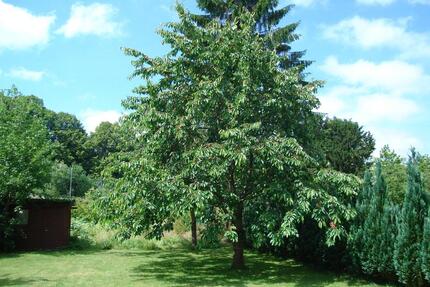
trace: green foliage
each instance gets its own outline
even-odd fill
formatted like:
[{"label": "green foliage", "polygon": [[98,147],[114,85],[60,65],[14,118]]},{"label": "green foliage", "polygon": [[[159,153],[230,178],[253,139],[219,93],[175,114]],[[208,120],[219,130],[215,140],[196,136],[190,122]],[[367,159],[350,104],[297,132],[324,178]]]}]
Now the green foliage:
[{"label": "green foliage", "polygon": [[383,175],[383,171],[381,165],[381,161],[376,163],[375,175],[373,184],[369,172],[365,173],[363,188],[356,205],[358,215],[351,229],[350,236],[350,250],[353,261],[364,273],[388,279],[393,278],[394,272],[394,267],[392,259],[394,252],[395,241],[397,233],[396,218],[397,208],[392,204],[387,196],[387,189]]},{"label": "green foliage", "polygon": [[423,183],[423,187],[426,193],[428,198],[430,199],[430,156],[428,155],[418,155],[417,157],[418,165],[422,178]]},{"label": "green foliage", "polygon": [[121,151],[124,147],[123,148],[123,143],[121,131],[121,127],[117,124],[113,124],[108,122],[102,122],[96,129],[93,133],[91,133],[88,140],[85,144],[88,153],[90,158],[91,170],[96,173],[100,173],[104,167],[104,161],[110,154]]},{"label": "green foliage", "polygon": [[5,96],[0,92],[0,203],[0,248],[5,248],[10,246],[10,239],[14,232],[14,209],[19,208],[32,193],[36,188],[40,188],[48,181],[51,164],[50,160],[52,153],[52,147],[49,141],[47,129],[39,119],[33,115],[40,109],[40,102],[33,98],[25,98]]},{"label": "green foliage", "polygon": [[230,1],[208,0],[197,0],[198,7],[208,14],[200,15],[196,14],[191,16],[200,25],[206,25],[210,24],[210,20],[216,20],[222,23],[232,21],[245,10],[251,13],[255,22],[254,31],[261,36],[271,34],[271,37],[266,40],[265,45],[270,49],[276,51],[279,57],[279,65],[284,68],[298,67],[302,72],[312,62],[300,59],[304,56],[305,51],[291,51],[291,43],[298,39],[299,35],[295,31],[300,22],[291,23],[283,26],[280,25],[281,20],[291,11],[293,5],[287,5],[283,7],[278,7],[279,0],[246,0]]},{"label": "green foliage", "polygon": [[430,282],[430,212],[428,212],[428,216],[425,220],[423,233],[423,237],[421,249],[421,256],[422,264],[421,262],[422,271],[426,279],[426,280]]},{"label": "green foliage", "polygon": [[62,112],[56,113],[46,108],[43,103],[42,99],[32,95],[28,96],[24,95],[13,86],[11,89],[4,90],[3,92],[7,97],[9,102],[14,105],[32,107],[25,112],[47,128],[54,151],[54,159],[60,162],[63,162],[68,165],[74,164],[78,164],[84,167],[88,171],[89,162],[88,155],[85,147],[85,143],[87,139],[86,133],[82,126],[81,122],[73,115]]},{"label": "green foliage", "polygon": [[342,172],[358,175],[362,175],[374,150],[375,141],[370,133],[363,131],[363,127],[359,126],[358,123],[349,120],[334,118],[333,119],[327,118],[323,120],[322,131],[321,148],[330,166],[335,169]]},{"label": "green foliage", "polygon": [[51,136],[51,140],[55,143],[56,151],[55,159],[60,162],[63,162],[70,167],[72,164],[76,164],[80,165],[88,170],[89,165],[87,152],[85,145],[87,139],[87,135],[80,121],[73,115],[61,112],[57,113],[45,109],[46,117],[42,120],[45,120]]},{"label": "green foliage", "polygon": [[[203,223],[220,218],[232,226],[229,234],[240,244],[244,243],[245,233],[242,217],[244,211],[254,220],[249,230],[258,246],[261,240],[267,240],[273,245],[282,245],[284,238],[298,235],[297,226],[308,215],[327,231],[327,242],[331,244],[346,233],[342,225],[354,216],[354,210],[347,204],[355,196],[359,181],[354,177],[330,170],[320,169],[299,143],[296,131],[306,132],[305,120],[314,115],[313,111],[319,104],[314,94],[321,82],[302,82],[299,68],[279,69],[279,56],[276,49],[268,49],[267,44],[276,34],[271,32],[261,36],[256,35],[254,15],[242,10],[231,20],[222,25],[216,20],[202,27],[198,25],[187,11],[178,5],[179,22],[168,24],[160,33],[165,43],[171,45],[171,51],[164,57],[151,58],[137,50],[125,49],[126,53],[134,57],[135,76],[143,78],[146,83],[134,90],[143,96],[130,97],[123,105],[132,111],[123,121],[129,129],[129,141],[140,147],[116,168],[121,176],[112,181],[114,188],[100,197],[98,210],[105,211],[106,218],[123,237],[145,234],[149,237],[161,237],[164,230],[172,228],[174,220],[180,215],[188,213],[191,207],[196,207]],[[206,209],[213,211],[206,216]]]},{"label": "green foliage", "polygon": [[50,178],[50,182],[44,187],[44,192],[48,194],[53,197],[62,197],[70,195],[70,180],[72,176],[72,185],[71,196],[82,197],[93,185],[93,180],[89,178],[84,170],[81,166],[77,165],[73,165],[70,167],[63,163],[58,163],[58,162],[53,165]]},{"label": "green foliage", "polygon": [[383,175],[386,180],[388,195],[391,200],[397,204],[402,204],[406,190],[407,180],[407,170],[405,165],[403,159],[392,150],[386,145],[381,150],[380,155],[380,159],[383,169]]},{"label": "green foliage", "polygon": [[71,248],[80,250],[97,249],[129,249],[152,250],[169,250],[181,248],[191,249],[191,245],[189,241],[180,236],[175,234],[171,234],[159,240],[151,239],[147,239],[143,236],[134,236],[126,240],[121,240],[118,236],[117,231],[105,227],[99,224],[92,223],[82,218],[74,217],[73,216],[71,224]]},{"label": "green foliage", "polygon": [[399,281],[409,286],[421,286],[424,282],[424,277],[421,271],[421,247],[423,236],[423,232],[424,220],[427,215],[428,209],[428,203],[426,202],[420,174],[418,170],[416,156],[415,152],[412,149],[412,154],[408,162],[408,187],[405,196],[401,212],[398,219],[398,232],[396,240],[394,256],[394,264]]}]

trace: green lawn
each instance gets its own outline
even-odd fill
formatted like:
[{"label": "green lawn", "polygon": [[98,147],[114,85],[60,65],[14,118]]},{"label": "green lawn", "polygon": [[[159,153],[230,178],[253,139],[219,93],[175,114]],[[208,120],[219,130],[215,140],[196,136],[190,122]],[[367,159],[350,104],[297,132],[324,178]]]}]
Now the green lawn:
[{"label": "green lawn", "polygon": [[378,286],[357,279],[353,279],[347,276],[338,276],[332,273],[316,271],[301,265],[292,260],[280,260],[267,255],[252,253],[247,253],[248,270],[239,272],[229,270],[231,255],[231,250],[226,248],[221,249],[193,252],[182,250],[165,251],[161,250],[111,250],[38,252],[0,255],[0,286],[308,286],[312,287],[327,286]]}]

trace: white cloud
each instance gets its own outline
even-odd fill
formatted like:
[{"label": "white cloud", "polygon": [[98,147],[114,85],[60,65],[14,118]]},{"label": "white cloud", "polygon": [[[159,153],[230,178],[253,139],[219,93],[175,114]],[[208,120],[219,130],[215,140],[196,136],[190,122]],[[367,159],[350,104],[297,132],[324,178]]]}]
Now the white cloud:
[{"label": "white cloud", "polygon": [[65,37],[70,38],[81,35],[92,35],[108,37],[117,36],[122,33],[122,23],[116,22],[112,19],[117,12],[117,9],[113,6],[109,4],[94,3],[89,5],[77,4],[72,5],[70,18],[67,20],[66,24],[57,30],[57,33],[63,34]]},{"label": "white cloud", "polygon": [[[371,124],[385,122],[400,122],[415,115],[420,111],[419,107],[413,100],[387,94],[364,94],[360,96],[356,96],[360,93],[360,89],[356,90],[352,88],[343,88],[335,87],[335,88],[320,96],[321,106],[318,111],[334,116],[352,119],[362,124]],[[344,90],[344,93],[339,93]]]},{"label": "white cloud", "polygon": [[28,69],[21,67],[17,68],[12,68],[8,74],[10,77],[17,78],[25,80],[36,81],[40,81],[46,74],[45,72],[41,71],[28,70]]},{"label": "white cloud", "polygon": [[337,87],[320,96],[321,106],[319,111],[326,113],[330,116],[334,116],[353,120],[364,126],[365,130],[370,131],[374,137],[376,141],[375,155],[379,155],[379,151],[386,143],[399,154],[406,156],[411,146],[421,149],[423,145],[419,139],[403,130],[395,129],[386,129],[386,125],[395,124],[401,122],[417,113],[420,109],[414,101],[399,97],[381,94],[374,94],[358,96],[363,91],[359,88],[356,89],[347,87]]},{"label": "white cloud", "polygon": [[351,119],[362,125],[373,134],[376,140],[378,151],[384,144],[388,144],[400,154],[406,155],[411,146],[419,148],[423,146],[421,141],[407,132],[400,130],[389,129],[385,127],[396,126],[400,123],[404,123],[424,111],[415,99],[426,95],[430,89],[424,85],[430,82],[430,76],[426,74],[421,67],[402,61],[395,60],[377,63],[365,60],[361,60],[351,63],[340,63],[336,57],[328,57],[320,68],[328,74],[334,77],[340,82],[337,86],[324,90],[320,97],[321,106],[318,111],[337,117]]},{"label": "white cloud", "polygon": [[80,116],[83,122],[83,124],[87,132],[94,132],[98,125],[103,122],[109,122],[113,123],[118,121],[121,116],[122,115],[118,112],[114,110],[106,110],[108,111],[98,110],[88,109],[82,112],[81,112]]},{"label": "white cloud", "polygon": [[325,38],[345,43],[345,44],[360,47],[364,49],[381,48],[392,48],[401,51],[403,57],[426,57],[430,56],[430,35],[425,33],[420,33],[409,31],[408,26],[410,18],[405,18],[394,20],[382,18],[374,19],[368,19],[356,16],[349,19],[343,20],[331,26],[323,25],[323,35]]},{"label": "white cloud", "polygon": [[369,127],[369,130],[372,134],[376,140],[374,155],[377,156],[379,155],[379,151],[381,150],[383,146],[388,144],[394,151],[404,157],[408,155],[411,147],[415,147],[419,150],[422,150],[424,145],[422,141],[414,136],[406,132],[400,130],[394,129],[387,129],[381,128]]},{"label": "white cloud", "polygon": [[413,93],[420,93],[429,89],[428,84],[430,81],[430,75],[425,74],[424,70],[420,66],[411,64],[400,60],[387,61],[376,63],[364,60],[359,60],[353,63],[341,64],[336,57],[331,56],[327,58],[320,68],[327,73],[340,79],[346,84],[370,88],[374,88],[396,94]]},{"label": "white cloud", "polygon": [[55,15],[50,15],[40,16],[34,15],[28,10],[6,3],[0,0],[0,49],[8,49],[12,50],[19,49],[24,49],[48,43],[50,27],[55,22]]},{"label": "white cloud", "polygon": [[375,5],[386,6],[391,4],[395,2],[395,0],[357,0],[355,1],[359,4],[366,5]]},{"label": "white cloud", "polygon": [[412,100],[394,96],[387,94],[373,94],[369,95],[363,96],[357,99],[355,110],[350,116],[359,122],[364,123],[380,121],[394,121],[399,122],[408,118],[416,114],[420,110],[417,104]]}]

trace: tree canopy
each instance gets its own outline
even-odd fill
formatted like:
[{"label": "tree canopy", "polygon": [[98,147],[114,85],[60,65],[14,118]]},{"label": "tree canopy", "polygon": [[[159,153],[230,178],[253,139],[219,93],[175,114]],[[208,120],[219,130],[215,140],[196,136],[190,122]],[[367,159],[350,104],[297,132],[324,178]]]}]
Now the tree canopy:
[{"label": "tree canopy", "polygon": [[[256,20],[253,13],[243,9],[230,21],[223,24],[215,20],[201,27],[182,6],[178,5],[179,22],[167,24],[160,32],[164,42],[172,47],[167,56],[152,58],[134,49],[125,49],[125,53],[134,57],[135,76],[143,79],[145,83],[134,90],[142,96],[131,97],[123,104],[132,112],[124,119],[133,127],[131,140],[142,143],[143,149],[135,153],[132,159],[122,165],[123,177],[119,179],[116,189],[108,196],[115,204],[115,225],[129,235],[144,232],[150,236],[160,236],[171,224],[176,215],[188,211],[191,206],[212,210],[211,214],[230,222],[232,229],[225,234],[234,244],[233,266],[239,268],[244,266],[243,250],[247,231],[255,238],[268,239],[272,245],[280,245],[285,237],[297,236],[297,226],[307,213],[323,228],[327,228],[329,242],[344,234],[343,223],[353,217],[354,212],[346,202],[355,195],[358,182],[355,178],[330,170],[321,169],[300,145],[295,132],[319,104],[315,93],[321,82],[302,82],[300,67],[279,69],[279,58],[276,49],[268,49],[266,43],[275,34],[270,32],[262,36],[255,33]],[[243,219],[245,213],[251,213],[255,220],[249,230],[245,230]]]},{"label": "tree canopy", "polygon": [[12,223],[15,217],[15,211],[32,193],[37,188],[42,188],[45,183],[49,180],[49,175],[51,166],[52,150],[52,146],[49,140],[49,134],[44,124],[35,114],[40,108],[40,103],[37,98],[17,99],[0,93],[0,203],[0,248],[4,248],[9,247],[10,239],[13,234],[14,230]]}]

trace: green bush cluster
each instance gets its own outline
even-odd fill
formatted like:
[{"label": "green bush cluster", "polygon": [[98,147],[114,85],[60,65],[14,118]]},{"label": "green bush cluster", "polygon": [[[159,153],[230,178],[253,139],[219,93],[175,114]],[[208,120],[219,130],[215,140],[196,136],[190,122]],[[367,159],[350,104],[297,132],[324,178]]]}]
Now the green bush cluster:
[{"label": "green bush cluster", "polygon": [[169,250],[181,248],[182,249],[187,249],[191,248],[190,242],[178,234],[172,233],[164,237],[160,240],[152,239],[147,239],[143,236],[135,236],[125,240],[119,239],[118,234],[115,230],[111,230],[99,224],[91,223],[80,218],[72,218],[71,231],[71,248],[74,249],[111,249],[115,248],[120,249],[130,249],[153,250]]}]

